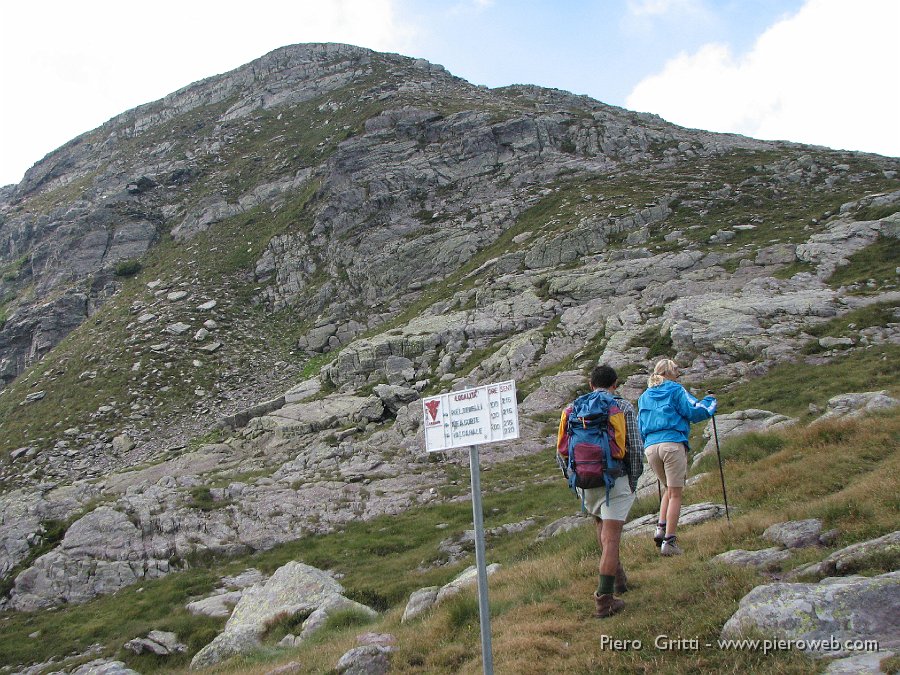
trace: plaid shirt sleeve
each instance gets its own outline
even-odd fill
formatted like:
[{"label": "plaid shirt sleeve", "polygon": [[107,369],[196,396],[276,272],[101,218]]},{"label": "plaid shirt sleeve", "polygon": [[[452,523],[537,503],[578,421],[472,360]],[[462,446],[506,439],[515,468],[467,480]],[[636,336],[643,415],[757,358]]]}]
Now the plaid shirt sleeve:
[{"label": "plaid shirt sleeve", "polygon": [[643,474],[644,465],[643,460],[644,452],[643,443],[639,431],[634,406],[624,398],[616,397],[617,403],[624,413],[626,422],[626,440],[627,458],[626,467],[629,477],[629,482],[632,492],[636,491],[639,478]]}]

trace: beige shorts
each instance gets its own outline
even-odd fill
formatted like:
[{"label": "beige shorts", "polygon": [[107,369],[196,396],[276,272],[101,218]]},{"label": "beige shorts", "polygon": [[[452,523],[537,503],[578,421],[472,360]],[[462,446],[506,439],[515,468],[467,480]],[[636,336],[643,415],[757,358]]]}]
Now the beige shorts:
[{"label": "beige shorts", "polygon": [[645,450],[645,454],[650,465],[663,487],[684,487],[687,475],[687,455],[684,443],[664,442],[648,446]]},{"label": "beige shorts", "polygon": [[637,495],[631,491],[628,476],[622,476],[617,479],[610,493],[609,506],[606,502],[606,487],[578,490],[583,495],[585,508],[590,514],[605,520],[626,521],[631,507]]}]

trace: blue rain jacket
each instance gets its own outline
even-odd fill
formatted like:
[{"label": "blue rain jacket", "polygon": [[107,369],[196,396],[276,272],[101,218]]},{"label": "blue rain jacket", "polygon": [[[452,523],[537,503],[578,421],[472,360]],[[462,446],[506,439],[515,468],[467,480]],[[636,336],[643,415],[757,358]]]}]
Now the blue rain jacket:
[{"label": "blue rain jacket", "polygon": [[640,433],[645,447],[658,443],[667,442],[684,443],[687,447],[690,428],[690,424],[708,419],[715,414],[717,402],[714,396],[708,396],[699,400],[690,394],[682,385],[666,379],[662,384],[648,389],[640,396],[638,420]]}]

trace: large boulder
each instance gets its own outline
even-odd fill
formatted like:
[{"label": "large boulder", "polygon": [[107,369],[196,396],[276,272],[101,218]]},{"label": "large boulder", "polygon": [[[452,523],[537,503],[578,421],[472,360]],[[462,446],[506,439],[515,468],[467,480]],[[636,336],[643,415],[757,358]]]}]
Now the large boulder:
[{"label": "large boulder", "polygon": [[892,408],[900,404],[898,400],[888,395],[886,390],[878,391],[840,394],[829,399],[825,413],[814,421],[819,422],[830,419],[849,417],[858,417],[869,413]]},{"label": "large boulder", "polygon": [[255,650],[261,643],[261,638],[269,624],[280,616],[314,611],[335,596],[342,594],[344,589],[332,576],[321,570],[298,562],[292,561],[281,567],[264,584],[247,589],[235,608],[222,633],[195,655],[191,663],[191,668],[196,669],[208,667],[230,657]]},{"label": "large boulder", "polygon": [[842,643],[848,640],[876,640],[883,650],[900,647],[900,579],[900,572],[893,572],[872,578],[863,577],[829,578],[817,584],[803,583],[775,583],[756,587],[740,601],[739,609],[726,623],[721,631],[722,638],[737,638],[749,632],[784,639],[803,640],[805,651],[818,656],[838,656],[848,653]]},{"label": "large boulder", "polygon": [[818,519],[809,519],[798,521],[791,521],[772,525],[763,532],[762,537],[771,542],[787,548],[802,548],[819,544],[822,530],[822,522]]}]

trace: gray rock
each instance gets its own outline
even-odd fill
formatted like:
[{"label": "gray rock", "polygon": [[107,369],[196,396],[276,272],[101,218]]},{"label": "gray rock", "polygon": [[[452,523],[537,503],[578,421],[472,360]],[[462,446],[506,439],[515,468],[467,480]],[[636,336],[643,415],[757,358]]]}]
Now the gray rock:
[{"label": "gray rock", "polygon": [[190,327],[188,324],[181,322],[170,324],[165,328],[166,332],[175,335],[180,335],[190,329]]},{"label": "gray rock", "polygon": [[176,653],[186,651],[187,647],[186,645],[178,641],[176,633],[171,632],[159,631],[153,630],[144,638],[136,638],[126,643],[124,648],[136,654],[140,654],[146,651],[161,656],[167,656]]},{"label": "gray rock", "polygon": [[593,519],[585,515],[578,515],[574,516],[566,516],[555,521],[543,528],[536,538],[536,542],[540,542],[550,538],[580,527],[594,524]]},{"label": "gray rock", "polygon": [[72,671],[72,675],[141,675],[136,671],[129,669],[122,661],[112,661],[104,659],[97,659],[78,667]]},{"label": "gray rock", "polygon": [[233,430],[241,428],[247,425],[250,420],[276,411],[284,407],[286,403],[285,397],[281,397],[271,400],[262,402],[251,407],[233,414],[222,417],[217,420],[216,427]]},{"label": "gray rock", "polygon": [[188,611],[195,615],[204,615],[219,618],[230,617],[234,607],[239,601],[243,595],[243,591],[239,590],[216,594],[202,599],[190,602],[185,606]]},{"label": "gray rock", "polygon": [[[683,506],[679,520],[678,527],[697,524],[713,519],[725,517],[725,506],[707,502]],[[653,513],[626,523],[623,528],[623,537],[650,535],[654,533],[659,514]]]},{"label": "gray rock", "polygon": [[881,661],[892,657],[896,652],[880,650],[873,652],[853,655],[831,661],[823,671],[824,675],[879,675],[885,672],[880,665]]},{"label": "gray rock", "polygon": [[382,675],[390,671],[390,653],[394,651],[392,647],[376,645],[364,645],[352,649],[343,654],[335,666],[336,672],[349,675]]},{"label": "gray rock", "polygon": [[[740,601],[739,609],[725,624],[720,635],[724,638],[735,638],[752,631],[763,635],[796,640],[877,640],[882,649],[895,649],[900,647],[900,614],[895,610],[900,604],[900,571],[871,578],[859,577],[836,579],[818,584],[790,583],[776,583],[756,587]],[[848,653],[841,646],[834,651],[807,643],[807,652],[817,656],[838,656]]]},{"label": "gray rock", "polygon": [[807,576],[822,577],[826,576],[847,574],[862,568],[870,561],[890,559],[900,562],[900,530],[871,540],[856,543],[834,552],[821,561],[797,568],[791,571],[787,578],[794,579]]},{"label": "gray rock", "polygon": [[[405,622],[411,620],[425,612],[432,607],[457,594],[465,588],[476,585],[478,581],[477,567],[473,565],[462,572],[450,582],[441,587],[429,587],[417,590],[411,595],[404,612],[401,622]],[[489,577],[501,568],[501,564],[495,563],[486,566],[486,572]]]},{"label": "gray rock", "polygon": [[823,337],[818,340],[818,344],[822,347],[828,349],[832,349],[838,347],[852,347],[855,343],[855,339],[848,337]]},{"label": "gray rock", "polygon": [[183,299],[188,296],[188,292],[184,291],[175,291],[170,293],[166,296],[168,301],[177,301]]},{"label": "gray rock", "polygon": [[364,397],[340,395],[332,395],[326,399],[288,404],[268,414],[251,419],[247,425],[248,433],[273,432],[284,434],[300,434],[329,428],[337,424],[362,423],[379,420],[384,413],[384,405],[376,396]]},{"label": "gray rock", "polygon": [[276,644],[280,647],[287,648],[293,648],[299,646],[301,642],[299,637],[293,634],[287,634]]},{"label": "gray rock", "polygon": [[744,567],[752,567],[768,571],[781,569],[781,564],[790,558],[791,552],[775,547],[767,549],[752,551],[737,549],[720,554],[712,558],[712,562]]},{"label": "gray rock", "polygon": [[763,532],[762,537],[771,542],[787,548],[799,548],[818,545],[822,529],[822,522],[818,519],[809,519],[798,521],[791,521],[772,525]]},{"label": "gray rock", "polygon": [[301,402],[316,395],[321,391],[322,383],[318,378],[311,378],[294,386],[286,392],[284,397],[286,403],[294,403]]},{"label": "gray rock", "polygon": [[522,412],[526,414],[543,413],[551,411],[559,411],[574,398],[574,392],[585,385],[585,378],[583,373],[576,371],[566,371],[557,375],[541,377],[539,387],[525,398],[521,406]]},{"label": "gray rock", "polygon": [[754,261],[756,265],[790,264],[796,261],[796,246],[791,244],[776,244],[768,247],[760,248]]},{"label": "gray rock", "polygon": [[131,437],[126,434],[121,434],[113,438],[112,445],[113,452],[116,454],[123,454],[129,452],[136,447],[136,443]]},{"label": "gray rock", "polygon": [[[472,565],[462,572],[452,581],[440,588],[435,599],[435,603],[438,604],[462,591],[463,589],[477,585],[478,581],[478,574],[476,566]],[[498,563],[486,565],[485,573],[489,576],[500,570],[502,566]]]},{"label": "gray rock", "polygon": [[253,568],[249,568],[236,575],[222,577],[221,582],[223,588],[228,589],[244,589],[265,582],[268,577],[257,569]]},{"label": "gray rock", "polygon": [[252,587],[245,591],[220,635],[196,654],[191,663],[191,669],[205,668],[232,656],[252,651],[259,647],[261,637],[268,623],[281,615],[292,615],[304,611],[313,611],[321,606],[333,596],[343,593],[343,588],[332,576],[318,569],[296,562],[290,562],[278,569],[263,585]]},{"label": "gray rock", "polygon": [[27,457],[27,453],[32,449],[29,447],[23,447],[13,450],[10,454],[10,458],[14,461]]},{"label": "gray rock", "polygon": [[207,353],[213,353],[222,347],[222,342],[214,341],[198,347],[198,350]]},{"label": "gray rock", "polygon": [[351,611],[373,621],[378,616],[378,612],[362,604],[349,599],[341,595],[331,595],[303,622],[301,634],[297,637],[301,640],[306,639],[325,626],[329,616],[340,611]]},{"label": "gray rock", "polygon": [[196,307],[200,311],[209,311],[217,306],[217,300],[211,300]]},{"label": "gray rock", "polygon": [[830,398],[826,406],[826,412],[814,422],[843,417],[856,417],[881,410],[886,410],[900,405],[900,401],[888,395],[886,390],[879,391],[843,394]]},{"label": "gray rock", "polygon": [[402,385],[406,383],[411,382],[415,379],[415,370],[414,363],[409,359],[404,357],[391,355],[387,357],[384,368],[388,383],[392,385]]},{"label": "gray rock", "polygon": [[390,413],[395,414],[404,406],[420,398],[419,393],[414,389],[404,386],[379,384],[373,390],[375,394],[382,402],[386,410]]},{"label": "gray rock", "polygon": [[168,553],[165,559],[152,558],[152,554],[142,559],[133,552],[140,550],[147,556],[142,545],[142,533],[125,514],[107,506],[100,506],[75,522],[68,529],[59,547],[38,558],[34,564],[16,577],[14,587],[10,595],[10,603],[13,608],[26,611],[55,606],[64,602],[81,603],[99,595],[107,594],[145,578],[155,578],[169,573]]},{"label": "gray rock", "polygon": [[434,605],[440,588],[439,586],[432,586],[416,590],[411,594],[401,619],[402,624],[424,613]]}]

